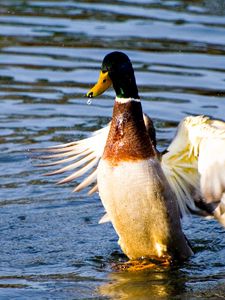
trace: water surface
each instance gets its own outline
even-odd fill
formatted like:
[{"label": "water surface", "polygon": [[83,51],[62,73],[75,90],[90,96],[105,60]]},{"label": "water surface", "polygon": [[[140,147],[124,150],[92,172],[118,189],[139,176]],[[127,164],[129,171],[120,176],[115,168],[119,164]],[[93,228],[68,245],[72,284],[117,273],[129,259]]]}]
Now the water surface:
[{"label": "water surface", "polygon": [[55,179],[43,177],[41,169],[35,168],[28,149],[53,145],[86,137],[93,131],[104,126],[111,118],[114,93],[111,89],[87,106],[84,95],[97,78],[101,61],[105,54],[113,50],[124,50],[130,57],[134,66],[144,111],[152,117],[156,125],[159,149],[164,149],[173,137],[178,123],[186,115],[204,114],[223,119],[225,112],[225,1],[164,1],[160,0],[82,1],[43,1],[1,0],[0,11],[0,96],[1,100],[0,121],[0,188],[1,224],[0,299],[130,299],[168,299],[225,298],[225,231],[215,221],[193,218],[184,222],[184,229],[195,250],[195,255],[182,266],[139,273],[115,272],[112,266],[123,260],[115,232],[110,224],[97,225],[104,212],[98,196],[88,197],[85,191],[78,194],[72,193],[73,184],[54,186]]}]

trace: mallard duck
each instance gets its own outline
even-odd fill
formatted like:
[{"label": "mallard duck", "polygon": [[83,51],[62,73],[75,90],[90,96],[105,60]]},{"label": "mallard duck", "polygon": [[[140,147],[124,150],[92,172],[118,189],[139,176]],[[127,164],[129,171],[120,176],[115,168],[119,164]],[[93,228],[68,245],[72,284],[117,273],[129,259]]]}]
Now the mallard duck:
[{"label": "mallard duck", "polygon": [[112,85],[116,94],[113,112],[112,120],[108,126],[93,133],[91,137],[79,141],[48,148],[46,152],[53,152],[46,157],[60,159],[43,165],[48,166],[68,163],[70,164],[46,175],[54,175],[71,170],[75,170],[72,174],[57,183],[61,184],[72,181],[88,172],[91,173],[73,190],[77,192],[92,184],[89,194],[98,191],[106,213],[100,221],[100,223],[111,221],[119,237],[119,244],[124,253],[132,260],[140,258],[169,258],[173,260],[185,260],[193,253],[181,227],[181,217],[188,212],[213,215],[225,226],[225,122],[211,119],[205,116],[188,116],[181,121],[178,127],[176,135],[169,147],[164,153],[159,153],[156,148],[155,130],[151,119],[143,113],[132,65],[127,55],[116,51],[105,56],[102,63],[100,75],[97,83],[86,95],[91,98],[98,96]]}]

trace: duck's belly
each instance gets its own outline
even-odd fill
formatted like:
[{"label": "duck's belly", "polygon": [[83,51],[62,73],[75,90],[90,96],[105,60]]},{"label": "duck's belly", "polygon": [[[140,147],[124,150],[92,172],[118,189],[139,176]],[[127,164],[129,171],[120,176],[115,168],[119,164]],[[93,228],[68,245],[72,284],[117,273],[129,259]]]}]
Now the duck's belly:
[{"label": "duck's belly", "polygon": [[130,162],[122,162],[113,167],[107,160],[101,160],[98,169],[98,186],[100,195],[102,202],[119,237],[119,243],[122,249],[129,258],[133,259],[143,257],[155,256],[159,257],[167,253],[167,248],[169,240],[169,223],[168,212],[165,204],[164,189],[164,178],[160,176],[161,172],[161,168],[158,161],[153,159]]}]

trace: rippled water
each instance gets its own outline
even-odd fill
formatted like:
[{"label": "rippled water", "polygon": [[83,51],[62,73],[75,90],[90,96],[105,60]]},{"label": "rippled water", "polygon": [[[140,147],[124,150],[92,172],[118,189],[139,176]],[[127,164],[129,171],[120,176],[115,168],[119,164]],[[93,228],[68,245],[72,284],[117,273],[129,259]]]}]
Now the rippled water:
[{"label": "rippled water", "polygon": [[155,121],[160,149],[164,149],[172,138],[179,120],[189,114],[204,114],[223,119],[225,114],[225,0],[205,1],[152,0],[90,1],[43,1],[0,0],[0,96],[1,100],[0,119],[0,203],[1,209],[0,295],[1,299],[112,299],[168,299],[225,298],[225,231],[215,221],[193,218],[184,223],[185,232],[194,247],[195,255],[183,265],[176,268],[134,273],[115,272],[112,266],[122,259],[121,251],[117,245],[117,238],[110,224],[97,225],[103,211],[98,195],[88,197],[85,192],[78,194],[71,193],[72,185],[54,186],[55,179],[43,177],[42,170],[34,167],[28,149],[56,144],[86,137],[92,131],[102,127],[110,120],[114,95],[112,89],[88,106],[83,95],[96,80],[103,55],[115,49],[125,51],[133,62],[144,109]]}]

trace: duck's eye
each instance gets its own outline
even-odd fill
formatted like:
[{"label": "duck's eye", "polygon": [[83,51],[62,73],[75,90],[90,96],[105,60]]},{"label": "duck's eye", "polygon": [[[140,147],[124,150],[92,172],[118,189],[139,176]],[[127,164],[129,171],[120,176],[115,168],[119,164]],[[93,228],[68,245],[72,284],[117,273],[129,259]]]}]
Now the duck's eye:
[{"label": "duck's eye", "polygon": [[103,82],[104,84],[106,81],[106,79],[104,79]]}]

